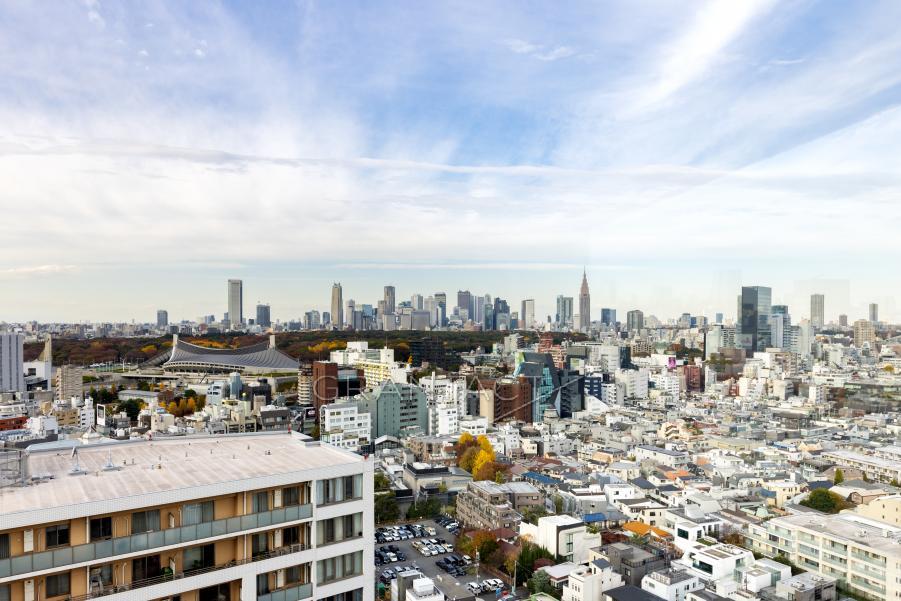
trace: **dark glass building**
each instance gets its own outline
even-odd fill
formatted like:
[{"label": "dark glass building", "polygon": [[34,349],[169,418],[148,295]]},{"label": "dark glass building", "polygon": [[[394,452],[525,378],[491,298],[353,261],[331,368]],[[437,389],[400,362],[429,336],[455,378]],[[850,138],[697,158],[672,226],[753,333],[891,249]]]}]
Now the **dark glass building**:
[{"label": "dark glass building", "polygon": [[771,288],[762,286],[743,287],[740,299],[740,335],[739,345],[746,350],[746,356],[752,356],[754,352],[763,351],[772,345],[771,336],[771,326],[770,319],[772,312],[772,293]]}]

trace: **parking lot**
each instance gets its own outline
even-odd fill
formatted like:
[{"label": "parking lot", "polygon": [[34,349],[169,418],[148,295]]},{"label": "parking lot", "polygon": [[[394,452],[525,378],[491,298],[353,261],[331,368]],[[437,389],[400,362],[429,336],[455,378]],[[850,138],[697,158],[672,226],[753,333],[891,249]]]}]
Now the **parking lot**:
[{"label": "parking lot", "polygon": [[[387,569],[409,568],[417,569],[434,581],[436,586],[443,592],[449,601],[460,601],[476,599],[493,600],[498,598],[493,590],[488,590],[475,595],[467,585],[472,582],[480,583],[493,577],[482,572],[476,577],[476,567],[473,561],[460,566],[463,573],[452,574],[440,568],[436,563],[454,555],[462,558],[462,553],[456,550],[456,536],[434,520],[418,520],[408,524],[423,527],[424,536],[394,541],[376,542],[375,548],[377,552],[383,547],[390,552],[392,544],[397,550],[395,556],[400,555],[406,559],[393,562],[385,563],[376,566],[376,578],[390,589],[391,578],[383,575]],[[453,547],[451,551],[434,553],[439,548],[445,548],[449,545]],[[434,535],[430,534],[427,528],[434,528]],[[437,544],[429,543],[433,539]]]}]

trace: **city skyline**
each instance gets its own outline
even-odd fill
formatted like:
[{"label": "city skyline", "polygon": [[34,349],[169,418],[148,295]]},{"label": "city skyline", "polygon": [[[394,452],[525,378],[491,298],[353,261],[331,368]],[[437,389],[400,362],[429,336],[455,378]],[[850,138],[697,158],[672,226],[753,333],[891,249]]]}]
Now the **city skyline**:
[{"label": "city skyline", "polygon": [[[718,273],[740,273],[738,284],[766,284],[785,304],[799,306],[803,296],[825,291],[829,313],[856,315],[871,301],[880,303],[884,320],[897,320],[898,280],[885,277],[882,265],[901,257],[889,234],[848,237],[848,223],[876,216],[886,232],[899,222],[893,200],[901,190],[897,177],[901,120],[901,54],[894,29],[901,7],[886,2],[850,7],[760,1],[730,11],[715,3],[637,8],[630,3],[574,4],[550,21],[515,4],[393,7],[303,4],[249,11],[244,4],[121,7],[94,3],[56,6],[53,20],[36,4],[5,4],[0,9],[4,40],[0,176],[8,184],[2,205],[5,222],[23,224],[5,234],[0,259],[0,315],[5,319],[131,319],[169,303],[163,293],[134,302],[134,291],[177,287],[185,305],[172,307],[173,316],[220,309],[211,292],[227,276],[267,283],[252,298],[266,298],[280,316],[322,305],[323,282],[348,281],[345,297],[375,298],[386,280],[405,291],[494,290],[513,301],[535,297],[537,316],[552,313],[556,294],[575,295],[568,271],[590,266],[594,306],[638,307],[655,314],[729,310],[728,298],[693,289]],[[849,302],[830,300],[830,292],[794,283],[816,279],[847,280]]]}]

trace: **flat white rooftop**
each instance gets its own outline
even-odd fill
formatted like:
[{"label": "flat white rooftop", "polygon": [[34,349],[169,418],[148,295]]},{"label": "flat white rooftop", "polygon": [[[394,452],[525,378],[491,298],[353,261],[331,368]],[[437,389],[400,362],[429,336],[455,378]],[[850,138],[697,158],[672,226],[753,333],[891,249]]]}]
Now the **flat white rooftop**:
[{"label": "flat white rooftop", "polygon": [[[95,444],[76,447],[78,466],[87,473],[71,476],[70,471],[77,462],[70,449],[53,448],[28,453],[29,476],[51,477],[51,479],[25,486],[11,486],[0,489],[0,530],[6,518],[18,512],[31,512],[101,501],[108,501],[170,491],[220,485],[257,478],[365,462],[364,458],[330,446],[307,441],[288,432],[186,437]],[[116,466],[114,470],[106,470],[107,463]]]}]

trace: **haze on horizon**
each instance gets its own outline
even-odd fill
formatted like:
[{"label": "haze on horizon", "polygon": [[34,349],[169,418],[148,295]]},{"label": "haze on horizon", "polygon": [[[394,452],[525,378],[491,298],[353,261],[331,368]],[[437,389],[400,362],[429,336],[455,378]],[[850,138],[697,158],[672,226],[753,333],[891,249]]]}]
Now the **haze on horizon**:
[{"label": "haze on horizon", "polygon": [[8,0],[0,4],[0,321],[150,320],[161,307],[175,320],[224,311],[226,278],[244,279],[246,307],[258,300],[271,303],[274,318],[291,319],[310,309],[327,309],[331,282],[342,281],[345,298],[374,304],[386,283],[396,285],[398,299],[463,289],[505,297],[515,308],[523,298],[536,298],[538,316],[553,313],[556,294],[577,295],[582,268],[587,265],[593,308],[640,309],[664,319],[684,312],[733,315],[739,285],[764,284],[800,318],[809,315],[809,293],[825,292],[827,319],[865,317],[867,302],[879,302],[881,319],[900,321],[898,269],[901,181],[901,4],[754,0],[743,2],[403,3],[367,2],[199,3],[27,2]]}]

